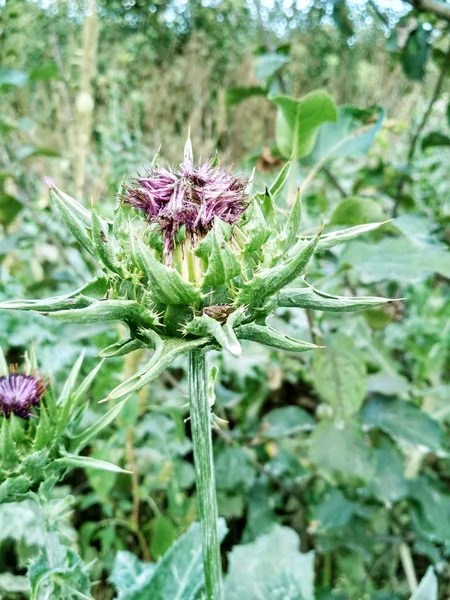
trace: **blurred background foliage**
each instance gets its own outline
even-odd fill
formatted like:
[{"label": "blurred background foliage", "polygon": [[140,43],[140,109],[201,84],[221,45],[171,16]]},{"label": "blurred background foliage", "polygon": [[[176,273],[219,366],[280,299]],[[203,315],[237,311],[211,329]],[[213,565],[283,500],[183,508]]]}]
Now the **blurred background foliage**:
[{"label": "blurred background foliage", "polygon": [[[449,383],[450,359],[450,150],[450,4],[442,1],[360,0],[210,0],[148,2],[143,0],[0,0],[0,298],[55,296],[82,284],[95,267],[61,224],[49,200],[45,177],[105,216],[111,216],[120,182],[145,166],[159,149],[163,160],[178,163],[189,125],[197,158],[219,153],[223,161],[254,175],[261,184],[272,181],[289,156],[289,143],[278,124],[283,106],[280,96],[300,97],[315,89],[325,89],[340,107],[338,124],[322,124],[315,145],[296,159],[297,180],[304,183],[303,231],[311,232],[325,222],[327,230],[397,217],[382,230],[323,254],[311,267],[307,281],[327,293],[384,295],[401,299],[388,307],[356,314],[321,313],[315,318],[307,311],[283,309],[276,316],[278,328],[327,345],[324,351],[295,356],[248,345],[241,360],[214,353],[209,362],[219,368],[214,411],[228,423],[214,434],[220,512],[229,527],[222,546],[228,598],[311,599],[312,590],[295,582],[294,571],[308,582],[315,571],[315,597],[319,600],[400,600],[410,597],[431,564],[439,576],[441,600],[450,596]],[[147,588],[129,591],[196,518],[193,465],[187,409],[185,365],[182,360],[148,388],[131,397],[115,423],[88,449],[91,455],[133,470],[133,475],[74,471],[55,492],[55,505],[68,494],[76,499],[65,529],[88,569],[94,599],[138,598]],[[2,313],[0,317],[0,342],[12,364],[20,361],[26,347],[33,342],[43,371],[61,385],[81,349],[86,351],[85,373],[98,362],[97,351],[117,339],[121,331],[111,325],[76,327],[51,322],[38,315]],[[42,519],[26,504],[0,506],[0,597],[13,600],[29,596],[25,567],[43,544]],[[107,409],[96,402],[138,369],[146,354],[141,352],[104,362],[92,388],[88,422]],[[78,563],[64,574],[74,587],[86,575]],[[432,583],[421,599],[438,600]]]}]

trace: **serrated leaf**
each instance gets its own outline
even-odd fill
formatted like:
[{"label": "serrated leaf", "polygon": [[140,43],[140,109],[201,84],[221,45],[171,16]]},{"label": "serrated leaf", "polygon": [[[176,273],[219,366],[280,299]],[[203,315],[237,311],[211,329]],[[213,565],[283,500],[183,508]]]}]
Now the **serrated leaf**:
[{"label": "serrated leaf", "polygon": [[[319,242],[318,247],[319,250],[328,250],[347,241],[351,240],[364,234],[375,230],[389,222],[388,220],[383,222],[371,223],[356,226],[322,235]],[[305,239],[313,239],[312,236]]]},{"label": "serrated leaf", "polygon": [[202,295],[199,289],[182,277],[179,272],[172,268],[164,265],[155,258],[150,250],[139,240],[132,239],[135,257],[139,265],[146,275],[148,282],[148,289],[155,302],[168,305],[189,304],[196,303],[202,299]]},{"label": "serrated leaf", "polygon": [[95,250],[86,226],[72,208],[72,206],[65,202],[59,194],[56,193],[52,188],[51,193],[57,207],[65,224],[75,238],[91,255],[95,256]]},{"label": "serrated leaf", "polygon": [[313,91],[299,100],[284,96],[278,96],[272,99],[278,108],[276,120],[276,140],[278,148],[284,157],[288,158],[292,157],[299,159],[309,154],[312,150],[316,139],[318,126],[325,122],[337,120],[337,110],[334,101],[330,95],[322,91]]},{"label": "serrated leaf", "polygon": [[327,312],[353,312],[373,308],[382,305],[389,304],[396,301],[393,299],[365,296],[358,297],[344,296],[337,296],[320,291],[311,286],[303,288],[284,288],[274,299],[274,305],[278,307],[301,308],[316,310]]},{"label": "serrated leaf", "polygon": [[10,420],[5,418],[1,418],[0,443],[0,447],[1,467],[7,470],[15,467],[19,459],[18,453],[12,436]]},{"label": "serrated leaf", "polygon": [[298,536],[292,529],[276,525],[271,532],[259,538],[254,542],[234,547],[229,556],[229,568],[225,583],[225,600],[280,600],[314,600],[314,554],[310,552],[306,554],[299,553],[300,540]]},{"label": "serrated leaf", "polygon": [[106,400],[118,398],[140,389],[158,376],[179,356],[193,349],[205,346],[210,342],[210,338],[203,338],[191,341],[175,338],[166,338],[156,349],[152,357],[144,369],[112,390]]},{"label": "serrated leaf", "polygon": [[135,338],[134,339],[129,336],[126,336],[119,341],[107,347],[100,351],[99,356],[106,358],[110,358],[115,357],[122,356],[129,353],[141,348],[145,347],[145,343],[142,340]]},{"label": "serrated leaf", "polygon": [[256,342],[270,346],[280,350],[292,352],[302,352],[320,348],[320,346],[293,338],[273,329],[266,325],[264,326],[253,323],[248,323],[235,329],[237,338]]},{"label": "serrated leaf", "polygon": [[398,442],[418,447],[426,452],[439,453],[443,451],[443,431],[439,423],[411,402],[401,400],[382,398],[375,398],[366,404],[362,412],[362,416],[365,426],[383,430]]},{"label": "serrated leaf", "polygon": [[108,225],[98,214],[94,209],[92,209],[91,220],[92,220],[91,233],[93,247],[95,257],[103,263],[111,271],[120,273],[121,269],[115,257],[114,246],[112,241],[108,234]]},{"label": "serrated leaf", "polygon": [[62,310],[55,312],[41,313],[54,320],[70,323],[88,324],[92,323],[110,321],[122,321],[126,323],[128,321],[137,325],[146,326],[153,326],[158,324],[157,314],[152,312],[144,306],[133,300],[99,300],[83,308],[67,310]]},{"label": "serrated leaf", "polygon": [[190,335],[202,336],[203,337],[208,336],[212,338],[223,348],[228,351],[234,356],[240,357],[242,353],[241,346],[233,330],[227,330],[222,326],[220,322],[205,314],[203,315],[194,317],[185,327],[185,334]]},{"label": "serrated leaf", "polygon": [[38,451],[47,448],[51,448],[53,445],[53,440],[55,432],[46,410],[42,406],[39,411],[39,421],[37,426],[36,431],[34,442],[34,450]]},{"label": "serrated leaf", "polygon": [[352,339],[342,334],[335,334],[326,339],[327,347],[314,355],[314,386],[323,400],[331,405],[336,416],[340,419],[348,419],[359,410],[365,398],[367,382],[366,365],[361,353],[356,347]]},{"label": "serrated leaf", "polygon": [[292,257],[280,264],[268,269],[264,269],[254,275],[252,279],[244,283],[242,289],[237,293],[235,303],[243,305],[261,305],[265,300],[279,291],[290,283],[299,276],[312,257],[318,245],[320,238],[320,233],[315,238],[305,243],[301,241],[292,249]]},{"label": "serrated leaf", "polygon": [[256,198],[255,198],[248,208],[245,214],[246,221],[240,227],[246,236],[245,243],[245,251],[250,253],[255,251],[260,250],[270,236],[271,232],[270,228],[267,225],[264,215]]},{"label": "serrated leaf", "polygon": [[301,222],[302,210],[302,202],[300,189],[296,192],[295,198],[280,236],[280,248],[283,254],[289,251],[297,240],[299,236],[299,231]]},{"label": "serrated leaf", "polygon": [[210,252],[207,259],[207,267],[202,284],[209,286],[215,286],[227,283],[234,277],[240,274],[241,270],[241,264],[239,258],[230,246],[225,240],[217,223],[210,231],[206,237],[211,237],[211,245]]}]

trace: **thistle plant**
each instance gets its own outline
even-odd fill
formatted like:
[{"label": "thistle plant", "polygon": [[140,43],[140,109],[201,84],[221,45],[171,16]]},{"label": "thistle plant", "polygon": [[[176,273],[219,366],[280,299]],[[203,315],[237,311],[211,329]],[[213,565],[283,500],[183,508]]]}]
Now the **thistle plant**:
[{"label": "thistle plant", "polygon": [[122,470],[114,465],[79,455],[81,451],[115,417],[122,405],[114,406],[98,421],[87,429],[81,426],[81,420],[88,406],[85,396],[99,369],[99,364],[77,387],[76,382],[83,357],[76,362],[60,394],[56,396],[49,382],[39,373],[34,350],[27,355],[23,369],[8,367],[0,347],[0,503],[22,500],[37,492],[48,492],[65,474],[72,467],[86,467],[110,470]]},{"label": "thistle plant", "polygon": [[[198,165],[194,164],[191,144],[188,138],[181,167],[176,170],[161,168],[155,159],[147,171],[122,189],[112,222],[102,218],[94,207],[89,211],[75,200],[52,185],[52,196],[66,225],[84,249],[98,261],[103,273],[73,293],[44,300],[3,301],[0,308],[36,311],[58,321],[85,324],[100,321],[121,321],[126,328],[124,338],[101,351],[103,357],[120,356],[142,347],[155,351],[144,368],[111,391],[107,400],[120,398],[145,386],[182,354],[188,354],[191,424],[196,471],[199,514],[202,527],[206,593],[208,600],[220,600],[222,594],[211,432],[211,408],[208,401],[205,354],[209,349],[224,350],[238,357],[242,354],[241,340],[249,340],[290,352],[301,352],[318,348],[314,343],[293,338],[272,328],[267,321],[278,307],[302,308],[325,311],[350,312],[380,305],[390,301],[374,297],[339,297],[320,292],[299,279],[315,253],[328,249],[379,227],[383,223],[374,223],[334,232],[307,236],[299,234],[301,215],[301,195],[297,193],[288,215],[278,220],[277,203],[289,177],[290,163],[285,165],[272,185],[261,192],[255,192],[251,181],[221,166],[217,158]],[[290,287],[298,280],[302,281],[300,286]]]}]

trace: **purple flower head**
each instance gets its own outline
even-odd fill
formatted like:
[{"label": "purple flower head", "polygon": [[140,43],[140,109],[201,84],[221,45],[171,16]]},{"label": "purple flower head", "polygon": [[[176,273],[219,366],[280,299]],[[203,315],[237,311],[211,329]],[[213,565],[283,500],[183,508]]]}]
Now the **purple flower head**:
[{"label": "purple flower head", "polygon": [[12,373],[6,376],[0,376],[0,414],[7,418],[12,414],[26,419],[34,415],[29,410],[38,404],[45,392],[46,386],[42,378],[37,375],[28,375],[17,373]]},{"label": "purple flower head", "polygon": [[135,186],[127,189],[124,200],[144,213],[150,223],[157,223],[164,236],[164,255],[170,259],[175,245],[175,235],[184,224],[187,232],[193,237],[205,235],[212,227],[216,217],[229,224],[237,222],[248,205],[248,197],[245,191],[248,183],[247,178],[234,176],[229,170],[215,164],[212,160],[195,165],[186,157],[179,170],[151,167],[144,177],[139,177],[134,180]]}]

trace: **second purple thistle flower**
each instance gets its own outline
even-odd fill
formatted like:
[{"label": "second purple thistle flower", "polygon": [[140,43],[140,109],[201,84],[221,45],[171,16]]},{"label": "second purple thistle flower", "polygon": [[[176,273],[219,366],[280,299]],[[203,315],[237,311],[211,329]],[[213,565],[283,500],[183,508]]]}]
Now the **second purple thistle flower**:
[{"label": "second purple thistle flower", "polygon": [[8,417],[12,414],[22,418],[28,418],[34,415],[29,411],[39,403],[45,392],[46,386],[43,380],[40,376],[36,376],[17,373],[12,373],[8,375],[0,377],[0,416]]},{"label": "second purple thistle flower", "polygon": [[157,223],[164,237],[164,255],[170,262],[175,244],[175,236],[182,227],[186,226],[186,233],[194,238],[204,236],[212,227],[216,217],[229,224],[235,224],[247,208],[249,199],[246,192],[248,181],[245,177],[235,176],[227,169],[215,164],[214,159],[194,166],[190,161],[182,162],[179,171],[157,167],[151,167],[144,177],[139,177],[134,180],[134,186],[127,189],[124,200],[135,208],[143,212],[150,223]]}]

